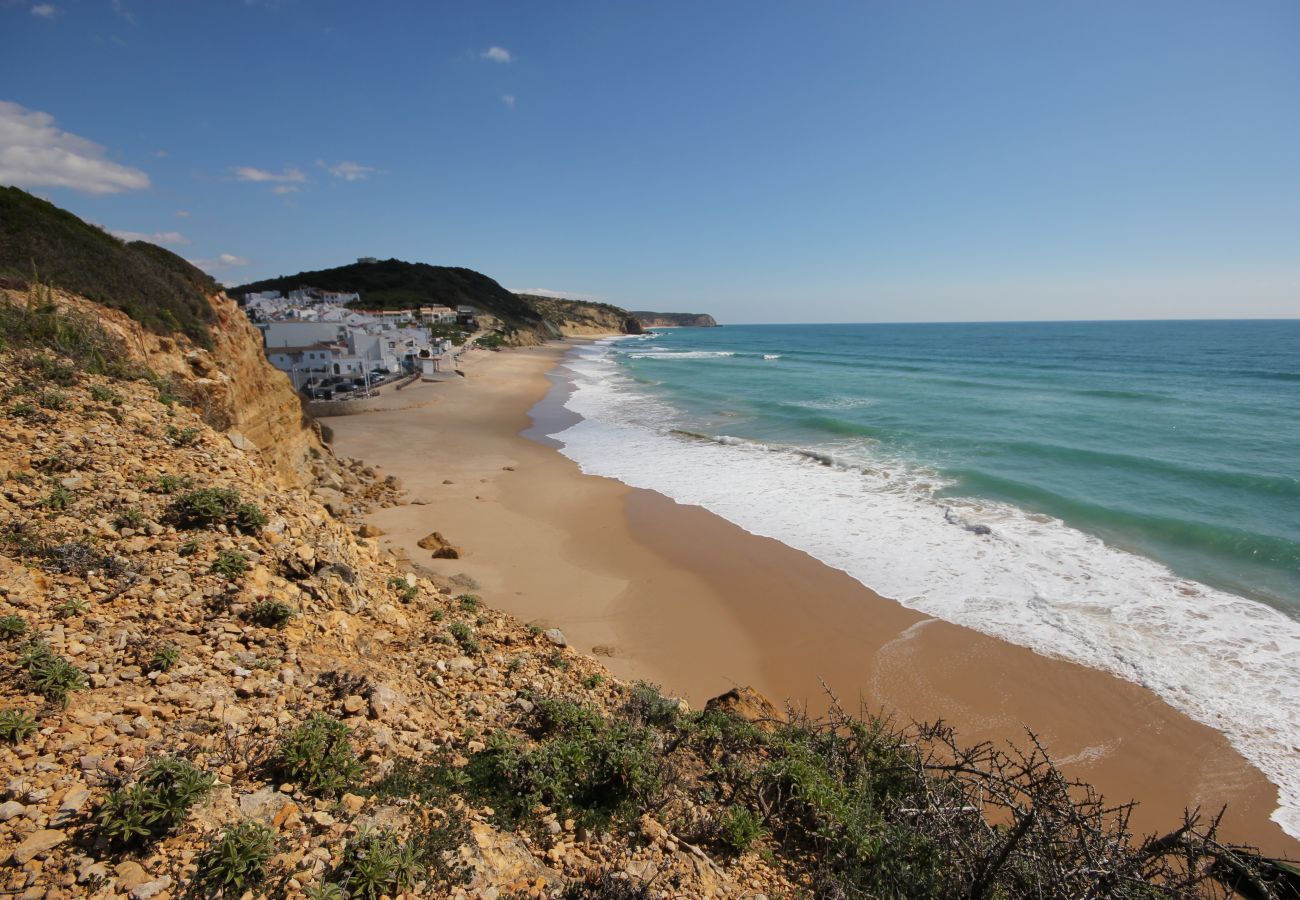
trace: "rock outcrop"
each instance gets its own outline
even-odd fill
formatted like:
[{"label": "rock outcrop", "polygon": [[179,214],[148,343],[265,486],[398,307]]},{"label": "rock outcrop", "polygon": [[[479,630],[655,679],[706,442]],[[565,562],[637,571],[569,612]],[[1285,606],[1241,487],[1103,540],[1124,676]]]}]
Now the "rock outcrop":
[{"label": "rock outcrop", "polygon": [[631,314],[643,328],[664,327],[717,327],[718,323],[710,314],[684,313],[668,313],[644,311],[633,311]]}]

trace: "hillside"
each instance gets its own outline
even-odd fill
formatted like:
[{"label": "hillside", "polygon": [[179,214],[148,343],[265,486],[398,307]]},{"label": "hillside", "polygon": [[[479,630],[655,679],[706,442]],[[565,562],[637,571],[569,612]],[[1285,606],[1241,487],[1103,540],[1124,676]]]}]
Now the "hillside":
[{"label": "hillside", "polygon": [[528,294],[518,295],[540,314],[544,320],[565,336],[593,335],[614,333],[637,334],[642,333],[642,328],[633,315],[626,310],[610,304],[548,297]]},{"label": "hillside", "polygon": [[221,290],[212,278],[169,251],[145,242],[124,242],[64,210],[14,187],[0,187],[0,277],[16,284],[34,278],[119,310],[157,334],[182,333],[204,348],[212,345],[211,328],[216,321],[206,297]]},{"label": "hillside", "polygon": [[454,308],[461,305],[473,306],[500,319],[509,331],[520,331],[543,335],[548,331],[543,319],[530,305],[487,276],[466,268],[440,266],[389,259],[372,263],[360,262],[323,270],[301,272],[294,275],[250,283],[231,289],[232,294],[270,290],[285,292],[306,286],[327,290],[359,293],[362,300],[354,306],[365,309],[395,309],[431,304],[441,304]]},{"label": "hillside", "polygon": [[[964,749],[942,725],[896,731],[885,722],[837,713],[822,723],[783,713],[747,688],[729,692],[698,713],[647,685],[617,682],[596,660],[574,653],[560,633],[526,625],[491,609],[492,598],[380,549],[375,529],[360,519],[370,507],[401,502],[399,484],[314,444],[306,454],[277,456],[226,430],[208,406],[229,374],[183,340],[157,339],[142,368],[126,317],[64,293],[0,294],[0,416],[0,660],[7,690],[0,708],[0,882],[11,895],[35,898],[205,896],[539,898],[981,897],[1225,896],[1224,883],[1251,887],[1253,897],[1281,896],[1276,866],[1213,841],[1213,826],[1190,824],[1140,843],[1129,839],[1122,814],[1059,775],[1038,750],[1017,758],[986,746]],[[251,367],[240,379],[261,384],[261,410],[297,403],[287,384]],[[252,330],[232,328],[224,357],[237,361],[261,354]],[[234,305],[222,298],[213,315],[231,315]]]},{"label": "hillside", "polygon": [[643,328],[662,327],[717,327],[718,323],[710,314],[683,313],[667,313],[644,311],[632,311],[631,315],[635,317]]}]

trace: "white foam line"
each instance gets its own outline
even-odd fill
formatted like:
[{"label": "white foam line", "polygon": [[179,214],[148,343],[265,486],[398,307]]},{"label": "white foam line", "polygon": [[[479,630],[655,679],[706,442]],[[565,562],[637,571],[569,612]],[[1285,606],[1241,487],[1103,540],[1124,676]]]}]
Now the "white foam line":
[{"label": "white foam line", "polygon": [[[1047,655],[1065,658],[1113,673],[1151,689],[1178,710],[1218,730],[1279,788],[1278,807],[1271,817],[1291,836],[1300,838],[1300,624],[1271,607],[1180,578],[1158,563],[1111,547],[1057,520],[1001,504],[934,498],[934,474],[883,465],[865,471],[832,467],[752,445],[690,440],[665,433],[676,411],[659,400],[641,395],[608,357],[608,341],[580,347],[570,361],[576,385],[566,405],[584,419],[556,436],[583,470],[657,491],[682,503],[702,506],[755,534],[775,538],[847,573],[878,592],[923,613],[998,636]],[[952,506],[959,519],[988,525],[993,533],[983,537],[945,521],[943,506]]]}]

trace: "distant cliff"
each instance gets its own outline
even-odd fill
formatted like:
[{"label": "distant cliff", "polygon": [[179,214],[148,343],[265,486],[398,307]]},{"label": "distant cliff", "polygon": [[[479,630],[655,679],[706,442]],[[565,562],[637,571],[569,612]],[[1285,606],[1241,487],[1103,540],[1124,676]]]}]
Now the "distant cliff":
[{"label": "distant cliff", "polygon": [[635,317],[643,328],[660,327],[715,327],[719,324],[710,314],[680,313],[668,313],[644,311],[632,311],[631,315]]},{"label": "distant cliff", "polygon": [[578,336],[616,333],[639,334],[643,330],[634,314],[619,307],[603,303],[555,298],[529,294],[517,295],[536,310],[546,322],[564,336]]}]

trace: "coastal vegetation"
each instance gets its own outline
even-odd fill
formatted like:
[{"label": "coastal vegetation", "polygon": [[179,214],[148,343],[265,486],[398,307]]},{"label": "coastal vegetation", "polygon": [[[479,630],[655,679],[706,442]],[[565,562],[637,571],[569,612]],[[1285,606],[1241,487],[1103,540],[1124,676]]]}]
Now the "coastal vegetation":
[{"label": "coastal vegetation", "polygon": [[[22,284],[37,279],[119,310],[158,334],[182,333],[201,346],[211,346],[210,329],[216,319],[206,297],[221,289],[212,278],[172,252],[143,241],[125,242],[40,198],[13,187],[0,187],[0,277],[11,283]],[[0,323],[3,332],[10,332],[9,323]]]}]

